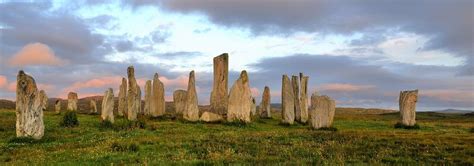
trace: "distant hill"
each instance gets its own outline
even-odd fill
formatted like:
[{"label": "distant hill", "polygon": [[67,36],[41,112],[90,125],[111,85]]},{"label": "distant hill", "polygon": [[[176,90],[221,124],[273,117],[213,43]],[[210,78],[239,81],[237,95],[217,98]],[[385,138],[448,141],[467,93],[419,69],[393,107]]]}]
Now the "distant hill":
[{"label": "distant hill", "polygon": [[462,114],[474,112],[474,110],[468,110],[452,109],[446,109],[442,110],[433,111],[431,112],[446,113],[451,113]]},{"label": "distant hill", "polygon": [[12,101],[4,99],[0,99],[0,109],[15,109],[16,106],[14,101]]}]

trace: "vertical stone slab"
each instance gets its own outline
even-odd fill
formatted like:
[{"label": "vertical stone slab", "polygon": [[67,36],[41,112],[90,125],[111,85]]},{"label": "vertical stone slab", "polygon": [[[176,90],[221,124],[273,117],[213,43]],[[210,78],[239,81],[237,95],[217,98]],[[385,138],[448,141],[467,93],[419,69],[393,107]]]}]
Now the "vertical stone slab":
[{"label": "vertical stone slab", "polygon": [[326,95],[320,96],[316,93],[313,93],[311,97],[311,102],[310,119],[310,123],[311,127],[315,129],[319,129],[325,127],[331,127],[333,122],[333,120],[335,113],[335,101]]},{"label": "vertical stone slab", "polygon": [[287,75],[283,75],[282,78],[282,91],[281,89],[282,97],[282,112],[281,110],[282,116],[282,123],[285,124],[293,124],[295,119],[294,102],[294,95],[292,86],[289,78]]},{"label": "vertical stone slab", "polygon": [[299,92],[300,91],[299,86],[299,80],[298,76],[294,76],[293,74],[292,79],[292,86],[294,102],[295,118],[296,121],[301,122],[301,114]]},{"label": "vertical stone slab", "polygon": [[234,83],[230,91],[229,95],[228,104],[227,121],[231,122],[236,121],[244,122],[247,123],[251,122],[251,118],[250,118],[252,106],[252,100],[251,93],[249,85],[249,79],[246,71],[244,70],[243,70],[240,75],[240,76]]},{"label": "vertical stone slab", "polygon": [[414,126],[416,123],[416,105],[418,97],[418,90],[413,90],[411,91],[402,91],[400,92],[399,101],[399,106],[401,118],[401,123],[406,126]]},{"label": "vertical stone slab", "polygon": [[165,95],[164,84],[159,80],[159,76],[158,73],[155,73],[153,80],[153,84],[152,103],[152,111],[151,115],[154,117],[162,116],[164,115],[166,110],[165,99]]},{"label": "vertical stone slab", "polygon": [[17,137],[31,137],[35,139],[41,139],[44,134],[43,111],[42,97],[40,97],[35,81],[31,76],[27,75],[24,71],[20,70],[17,76],[16,95],[16,133]]},{"label": "vertical stone slab", "polygon": [[57,99],[59,100],[56,100],[55,105],[55,112],[56,114],[60,114],[61,108],[61,100]]},{"label": "vertical stone slab", "polygon": [[44,90],[40,90],[39,95],[41,99],[41,106],[43,111],[46,111],[48,103],[48,98]]},{"label": "vertical stone slab", "polygon": [[271,101],[270,90],[268,86],[265,86],[262,96],[262,100],[260,104],[259,111],[259,116],[262,118],[271,118]]},{"label": "vertical stone slab", "polygon": [[143,111],[144,115],[151,115],[152,103],[152,87],[151,80],[147,80],[145,86],[145,94],[144,98],[145,102]]},{"label": "vertical stone slab", "polygon": [[256,116],[257,114],[257,110],[256,101],[254,97],[251,97],[251,116]]},{"label": "vertical stone slab", "polygon": [[199,116],[198,99],[196,90],[195,85],[195,77],[194,70],[190,72],[189,77],[187,93],[186,97],[186,101],[185,110],[183,113],[183,118],[188,121],[197,121],[199,120]]},{"label": "vertical stone slab", "polygon": [[213,58],[213,62],[214,66],[214,73],[213,88],[211,92],[210,104],[211,106],[211,111],[220,115],[224,115],[227,113],[228,97],[228,55],[229,54],[225,53]]},{"label": "vertical stone slab", "polygon": [[113,113],[114,105],[114,97],[113,90],[114,89],[110,88],[109,89],[105,91],[102,102],[102,104],[101,119],[104,121],[108,120],[109,121],[113,123],[114,123],[114,117]]},{"label": "vertical stone slab", "polygon": [[73,92],[69,92],[68,95],[68,101],[67,110],[73,111],[77,111],[77,107],[78,97],[77,93]]},{"label": "vertical stone slab", "polygon": [[300,121],[298,122],[305,123],[307,122],[309,117],[308,108],[308,98],[307,91],[308,93],[307,87],[309,78],[308,76],[304,76],[303,73],[300,73],[300,104]]},{"label": "vertical stone slab", "polygon": [[94,114],[98,112],[97,107],[96,101],[94,100],[90,100],[90,113],[93,113]]},{"label": "vertical stone slab", "polygon": [[118,101],[118,115],[121,117],[125,115],[126,116],[128,111],[127,102],[127,79],[122,77],[122,81],[119,88]]},{"label": "vertical stone slab", "polygon": [[127,102],[127,119],[133,121],[137,119],[137,115],[139,111],[140,113],[141,107],[141,93],[140,88],[137,83],[135,77],[134,71],[134,67],[133,66],[129,66],[127,70],[128,79],[128,83]]},{"label": "vertical stone slab", "polygon": [[186,106],[186,101],[187,91],[185,90],[175,90],[173,94],[173,99],[175,110],[175,112],[174,112],[176,116],[182,117],[184,110],[185,112]]}]

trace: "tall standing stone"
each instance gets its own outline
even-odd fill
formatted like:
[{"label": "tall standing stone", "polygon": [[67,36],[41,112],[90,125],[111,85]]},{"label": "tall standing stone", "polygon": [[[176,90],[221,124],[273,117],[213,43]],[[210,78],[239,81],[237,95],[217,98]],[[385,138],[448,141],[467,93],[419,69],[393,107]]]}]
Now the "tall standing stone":
[{"label": "tall standing stone", "polygon": [[282,97],[282,123],[285,124],[290,124],[290,125],[294,123],[295,116],[294,105],[294,95],[292,86],[289,78],[287,75],[283,75],[282,80],[282,91],[281,89]]},{"label": "tall standing stone", "polygon": [[227,121],[231,122],[235,121],[239,121],[247,123],[251,122],[251,118],[250,118],[252,106],[252,100],[251,93],[249,85],[249,79],[246,71],[244,70],[243,70],[240,75],[240,76],[234,83],[230,91],[229,96],[228,104]]},{"label": "tall standing stone", "polygon": [[199,116],[198,99],[196,90],[195,85],[195,76],[194,71],[191,71],[189,75],[188,87],[187,92],[186,99],[185,110],[183,113],[183,117],[185,120],[192,121],[197,121],[199,120]]},{"label": "tall standing stone", "polygon": [[73,111],[77,111],[78,96],[77,93],[73,92],[69,92],[68,95],[68,101],[67,110]]},{"label": "tall standing stone", "polygon": [[134,71],[134,67],[133,66],[129,66],[127,70],[128,79],[128,83],[127,102],[127,119],[133,121],[137,119],[137,114],[140,112],[141,108],[141,93],[140,88],[137,83],[135,77]]},{"label": "tall standing stone", "polygon": [[256,116],[257,114],[257,110],[256,101],[254,97],[251,97],[251,116]]},{"label": "tall standing stone", "polygon": [[114,121],[113,108],[114,110],[114,95],[113,90],[114,89],[110,88],[109,89],[105,91],[104,96],[102,101],[102,105],[101,118],[103,121],[109,121],[113,123]]},{"label": "tall standing stone", "polygon": [[46,111],[48,103],[48,98],[44,90],[40,90],[39,95],[41,99],[41,104],[43,112],[44,111]]},{"label": "tall standing stone", "polygon": [[164,84],[160,81],[158,73],[155,73],[153,80],[153,90],[152,97],[152,110],[151,115],[154,117],[162,116],[164,115],[166,110],[165,99],[165,95]]},{"label": "tall standing stone", "polygon": [[331,127],[332,125],[335,113],[335,101],[326,95],[320,96],[316,93],[313,93],[311,97],[311,103],[310,118],[309,122],[312,128],[316,129]]},{"label": "tall standing stone", "polygon": [[211,92],[211,96],[210,100],[211,106],[211,111],[220,115],[224,115],[227,113],[228,97],[228,55],[229,54],[225,53],[213,58],[213,62],[214,66],[214,73],[213,88]]},{"label": "tall standing stone", "polygon": [[40,97],[35,81],[31,76],[27,75],[24,71],[20,70],[17,77],[16,94],[16,133],[17,137],[31,137],[35,139],[40,139],[44,136],[44,131],[42,103],[42,97]]},{"label": "tall standing stone", "polygon": [[57,99],[59,100],[56,100],[55,105],[55,112],[56,114],[60,114],[61,108],[61,100]]},{"label": "tall standing stone", "polygon": [[309,78],[308,76],[303,76],[303,73],[300,73],[300,94],[299,98],[300,98],[299,102],[300,106],[300,117],[299,122],[304,123],[306,123],[308,119],[309,114],[308,111],[308,98],[307,91],[308,93],[307,86]]},{"label": "tall standing stone", "polygon": [[416,104],[418,97],[418,90],[413,90],[411,91],[402,91],[400,92],[399,101],[399,106],[401,118],[401,123],[406,126],[414,126],[416,123]]},{"label": "tall standing stone", "polygon": [[144,98],[145,102],[143,112],[144,115],[151,115],[152,103],[152,87],[151,80],[147,80],[145,86],[145,94]]},{"label": "tall standing stone", "polygon": [[271,101],[270,90],[268,86],[265,86],[262,97],[262,100],[259,107],[259,116],[262,118],[271,118]]},{"label": "tall standing stone", "polygon": [[96,101],[94,100],[90,100],[90,113],[96,114],[97,113],[98,113]]},{"label": "tall standing stone", "polygon": [[127,79],[122,77],[122,81],[119,88],[118,101],[118,115],[121,117],[125,115],[126,116],[128,112],[127,101]]},{"label": "tall standing stone", "polygon": [[299,85],[299,80],[298,76],[294,76],[293,74],[292,79],[292,87],[293,91],[294,105],[295,116],[295,120],[299,122],[301,121],[301,114],[300,103],[299,90],[300,92]]},{"label": "tall standing stone", "polygon": [[185,111],[186,107],[186,101],[187,91],[185,90],[175,90],[173,94],[173,99],[175,110],[175,115],[178,116],[182,116],[184,111]]}]

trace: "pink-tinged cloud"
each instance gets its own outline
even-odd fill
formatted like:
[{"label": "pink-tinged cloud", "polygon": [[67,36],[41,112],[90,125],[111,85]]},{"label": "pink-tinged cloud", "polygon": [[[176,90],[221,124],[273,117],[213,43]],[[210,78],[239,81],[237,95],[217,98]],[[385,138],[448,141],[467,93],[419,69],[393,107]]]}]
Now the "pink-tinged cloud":
[{"label": "pink-tinged cloud", "polygon": [[[37,86],[38,90],[43,90],[47,93],[46,94],[51,91],[55,89],[55,86],[50,84],[43,84],[37,83]],[[7,90],[11,92],[16,92],[16,82],[17,81],[8,83]]]},{"label": "pink-tinged cloud", "polygon": [[10,58],[9,63],[10,66],[18,66],[37,65],[41,65],[60,66],[66,64],[66,61],[62,60],[55,56],[55,55],[54,51],[50,49],[47,45],[40,43],[31,43],[33,44],[28,44],[25,46],[18,52],[13,56]]},{"label": "pink-tinged cloud", "polygon": [[325,84],[321,86],[319,90],[321,91],[325,91],[342,92],[350,92],[366,90],[374,88],[376,86],[370,85],[357,85],[341,83],[333,83],[329,84]]},{"label": "pink-tinged cloud", "polygon": [[77,92],[81,90],[79,89],[90,88],[104,88],[104,92],[106,88],[116,88],[120,85],[122,77],[118,76],[110,76],[108,77],[96,78],[82,82],[77,82],[70,86],[65,88],[63,91],[67,93],[70,92]]},{"label": "pink-tinged cloud", "polygon": [[2,75],[0,75],[0,88],[4,88],[5,87],[8,85],[8,81],[6,77]]},{"label": "pink-tinged cloud", "polygon": [[169,79],[163,76],[159,77],[160,81],[162,81],[165,87],[174,87],[182,89],[187,89],[188,83],[188,76],[183,75],[173,79]]},{"label": "pink-tinged cloud", "polygon": [[252,87],[251,89],[250,87],[252,97],[256,97],[260,95],[260,92],[258,88]]},{"label": "pink-tinged cloud", "polygon": [[16,92],[16,82],[10,82],[7,87],[7,90],[11,92]]},{"label": "pink-tinged cloud", "polygon": [[419,92],[420,96],[425,96],[435,98],[439,100],[451,102],[474,102],[474,93],[471,92],[473,91],[465,90],[452,90],[444,89],[440,89],[438,90],[420,90]]}]

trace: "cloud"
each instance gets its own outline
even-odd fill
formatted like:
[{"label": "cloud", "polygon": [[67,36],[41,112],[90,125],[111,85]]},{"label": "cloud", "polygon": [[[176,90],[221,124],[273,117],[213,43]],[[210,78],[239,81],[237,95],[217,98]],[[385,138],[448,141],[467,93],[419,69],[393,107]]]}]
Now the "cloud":
[{"label": "cloud", "polygon": [[0,76],[0,88],[3,88],[7,86],[8,82],[7,78],[5,76],[1,75]]},{"label": "cloud", "polygon": [[473,93],[469,91],[458,90],[442,89],[435,89],[431,90],[426,90],[420,91],[420,93],[419,95],[423,97],[424,96],[433,98],[444,101],[451,102],[474,102],[474,93]]},{"label": "cloud", "polygon": [[321,85],[320,90],[323,91],[327,91],[344,92],[351,92],[356,91],[369,90],[375,87],[376,86],[370,85],[357,85],[342,83],[331,83],[329,84],[325,84]]},{"label": "cloud", "polygon": [[47,45],[40,43],[32,43],[26,45],[9,60],[9,65],[14,66],[40,65],[59,66],[66,64],[66,61],[63,60],[58,58],[54,53],[54,51],[50,49]]}]

